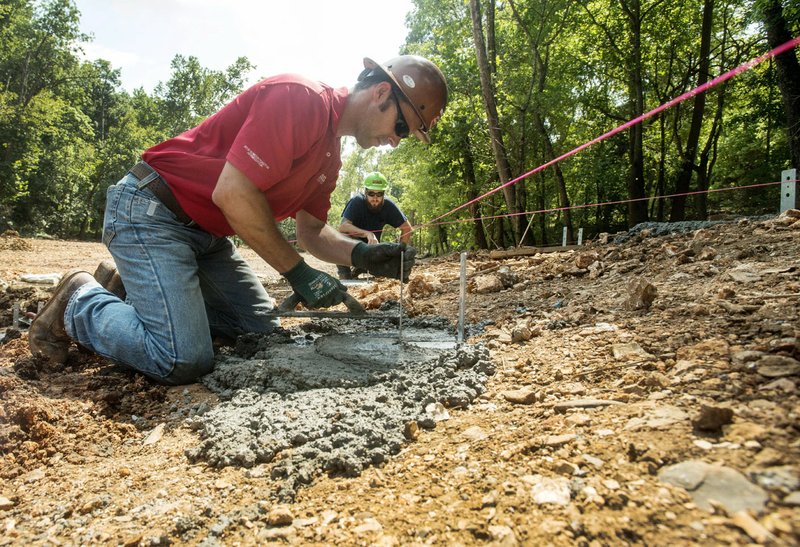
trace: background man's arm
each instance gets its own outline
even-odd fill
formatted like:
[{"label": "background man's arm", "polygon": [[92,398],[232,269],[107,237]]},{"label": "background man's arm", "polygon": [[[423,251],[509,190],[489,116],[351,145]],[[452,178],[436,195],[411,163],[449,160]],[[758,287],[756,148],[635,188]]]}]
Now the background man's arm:
[{"label": "background man's arm", "polygon": [[352,237],[361,237],[366,238],[369,244],[374,244],[378,243],[377,238],[373,232],[359,228],[353,224],[351,220],[346,218],[343,218],[339,226],[338,231]]},{"label": "background man's arm", "polygon": [[412,227],[408,221],[406,221],[401,225],[399,226],[400,232],[401,230],[400,242],[408,244],[411,238]]}]

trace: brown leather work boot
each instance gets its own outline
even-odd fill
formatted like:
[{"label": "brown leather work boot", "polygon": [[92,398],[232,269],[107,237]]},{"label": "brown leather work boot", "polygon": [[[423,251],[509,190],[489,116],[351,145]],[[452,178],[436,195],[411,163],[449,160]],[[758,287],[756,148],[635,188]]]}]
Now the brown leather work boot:
[{"label": "brown leather work boot", "polygon": [[53,295],[33,321],[29,330],[28,339],[31,352],[34,356],[42,356],[46,358],[52,363],[62,363],[66,361],[71,340],[66,333],[64,323],[64,314],[67,303],[76,290],[87,283],[95,280],[88,272],[77,270],[70,270],[64,274],[56,288]]},{"label": "brown leather work boot", "polygon": [[124,285],[113,261],[107,260],[103,260],[98,266],[94,273],[94,277],[105,289],[114,294],[122,300],[126,299],[126,291]]}]

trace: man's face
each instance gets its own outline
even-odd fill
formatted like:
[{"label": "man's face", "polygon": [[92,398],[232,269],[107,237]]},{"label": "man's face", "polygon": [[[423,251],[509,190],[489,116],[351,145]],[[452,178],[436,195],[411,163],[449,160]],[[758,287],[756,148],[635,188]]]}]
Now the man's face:
[{"label": "man's face", "polygon": [[380,211],[383,206],[384,202],[384,197],[385,193],[381,191],[366,189],[365,191],[367,202],[368,209],[373,212]]},{"label": "man's face", "polygon": [[367,114],[363,116],[355,135],[358,144],[363,148],[388,145],[394,148],[399,145],[401,139],[416,132],[409,129],[409,123],[420,125],[421,121],[411,107],[397,97],[389,83],[384,82],[373,87],[372,103]]}]

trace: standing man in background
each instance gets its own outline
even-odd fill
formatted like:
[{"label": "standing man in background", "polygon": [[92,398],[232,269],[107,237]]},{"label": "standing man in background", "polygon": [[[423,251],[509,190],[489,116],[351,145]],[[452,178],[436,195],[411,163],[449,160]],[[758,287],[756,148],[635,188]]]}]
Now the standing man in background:
[{"label": "standing man in background", "polygon": [[[410,240],[412,228],[406,217],[395,203],[385,195],[388,188],[388,181],[380,172],[371,172],[364,178],[364,193],[357,194],[348,201],[343,212],[339,231],[349,236],[371,245],[380,243],[384,226],[388,225],[401,230],[400,243],[407,244]],[[356,267],[352,268],[346,265],[337,265],[339,279],[346,280],[355,279],[366,270]]]}]

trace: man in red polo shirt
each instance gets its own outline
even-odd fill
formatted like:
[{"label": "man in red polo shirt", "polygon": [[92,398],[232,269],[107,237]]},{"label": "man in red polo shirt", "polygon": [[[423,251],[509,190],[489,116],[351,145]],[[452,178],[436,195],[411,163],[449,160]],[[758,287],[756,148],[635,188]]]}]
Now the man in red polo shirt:
[{"label": "man in red polo shirt", "polygon": [[32,352],[54,362],[65,362],[71,340],[166,384],[188,383],[213,369],[213,336],[234,337],[245,332],[270,332],[278,323],[268,316],[274,304],[250,268],[226,236],[236,234],[286,279],[308,307],[327,307],[343,302],[346,289],[335,277],[310,267],[279,232],[276,222],[291,216],[296,219],[298,243],[317,258],[336,264],[351,264],[375,275],[406,280],[414,261],[414,248],[399,244],[366,245],[348,238],[326,223],[330,200],[341,165],[340,138],[353,135],[361,147],[396,145],[411,133],[428,144],[429,133],[447,104],[447,86],[441,71],[427,59],[406,54],[381,65],[367,58],[355,87],[335,89],[296,75],[279,75],[255,84],[197,127],[144,151],[141,162],[108,191],[103,238],[114,258],[127,293],[125,303],[99,285],[88,272],[68,272],[51,299],[30,327],[29,342]]}]

